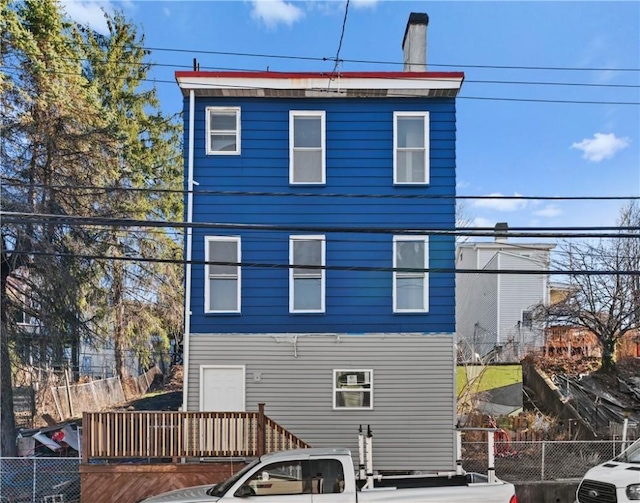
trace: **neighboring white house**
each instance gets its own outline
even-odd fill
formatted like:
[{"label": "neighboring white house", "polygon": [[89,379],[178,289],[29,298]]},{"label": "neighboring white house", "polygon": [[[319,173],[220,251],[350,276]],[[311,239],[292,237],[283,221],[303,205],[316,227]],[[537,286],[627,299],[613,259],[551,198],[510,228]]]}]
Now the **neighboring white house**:
[{"label": "neighboring white house", "polygon": [[[542,243],[512,243],[498,234],[494,242],[469,242],[458,244],[456,252],[456,271],[475,270],[482,272],[460,272],[456,274],[456,331],[459,355],[463,361],[518,361],[530,351],[542,348],[544,344],[543,330],[536,329],[532,322],[532,308],[541,302],[549,303],[549,277],[541,271],[548,270],[551,251],[556,244]],[[528,271],[524,274],[483,272],[490,271],[519,271]]]}]

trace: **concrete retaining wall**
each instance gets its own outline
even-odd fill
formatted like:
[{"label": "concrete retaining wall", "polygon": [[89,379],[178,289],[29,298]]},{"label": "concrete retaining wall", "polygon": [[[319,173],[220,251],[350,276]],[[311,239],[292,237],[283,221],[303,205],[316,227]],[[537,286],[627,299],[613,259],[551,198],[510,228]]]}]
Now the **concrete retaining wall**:
[{"label": "concrete retaining wall", "polygon": [[518,503],[574,503],[577,488],[580,480],[568,480],[566,481],[548,481],[526,482],[518,482],[514,484],[516,487],[516,494],[518,498]]}]

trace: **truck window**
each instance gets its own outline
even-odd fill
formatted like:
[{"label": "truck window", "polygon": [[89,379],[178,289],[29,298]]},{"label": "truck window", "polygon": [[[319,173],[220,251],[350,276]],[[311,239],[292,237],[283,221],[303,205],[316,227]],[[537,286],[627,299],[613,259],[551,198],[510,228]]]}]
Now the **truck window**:
[{"label": "truck window", "polygon": [[315,460],[291,461],[270,464],[257,472],[241,488],[242,495],[261,496],[308,494],[324,494],[344,492],[344,474],[342,464],[338,459],[317,459]]},{"label": "truck window", "polygon": [[288,461],[268,465],[254,474],[244,485],[250,488],[249,494],[259,496],[289,495],[304,494],[304,488],[302,470],[302,461]]},{"label": "truck window", "polygon": [[344,492],[344,474],[342,464],[338,459],[313,459],[303,464],[303,472],[305,480],[310,480],[311,492],[319,494],[338,493]]}]

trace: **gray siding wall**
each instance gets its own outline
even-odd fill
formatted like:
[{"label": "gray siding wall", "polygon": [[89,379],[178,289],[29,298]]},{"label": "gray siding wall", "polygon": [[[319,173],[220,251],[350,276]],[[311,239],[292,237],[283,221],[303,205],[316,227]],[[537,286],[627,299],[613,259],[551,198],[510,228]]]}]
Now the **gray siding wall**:
[{"label": "gray siding wall", "polygon": [[[341,446],[350,448],[357,463],[358,451],[357,435],[359,425],[371,425],[373,433],[374,470],[451,470],[455,463],[455,354],[452,334],[392,334],[353,335],[267,334],[249,335],[237,334],[192,334],[190,341],[188,379],[188,410],[199,410],[200,365],[246,365],[246,409],[254,412],[261,402],[266,404],[266,414],[287,429],[314,447]],[[373,369],[373,410],[333,410],[333,369]],[[253,379],[256,374],[261,374],[259,383]]]},{"label": "gray siding wall", "polygon": [[[521,330],[518,325],[523,310],[527,310],[546,299],[546,276],[541,274],[514,275],[501,275],[500,280],[501,285],[500,294],[499,322],[501,341],[506,342],[512,341],[523,348],[533,349],[541,344],[540,334],[529,330]],[[540,257],[535,256],[527,257],[501,252],[500,257],[500,267],[504,270],[531,270],[542,269],[544,264]]]}]

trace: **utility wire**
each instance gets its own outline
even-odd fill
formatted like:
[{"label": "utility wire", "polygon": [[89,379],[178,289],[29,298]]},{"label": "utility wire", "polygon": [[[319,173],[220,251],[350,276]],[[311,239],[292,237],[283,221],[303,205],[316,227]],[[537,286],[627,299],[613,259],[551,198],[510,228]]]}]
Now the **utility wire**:
[{"label": "utility wire", "polygon": [[[496,236],[495,227],[456,227],[452,229],[441,227],[418,228],[414,225],[409,228],[371,227],[355,226],[351,227],[296,225],[255,224],[247,223],[201,222],[183,222],[78,216],[0,211],[4,224],[48,224],[88,226],[147,227],[185,228],[235,230],[346,233],[420,235],[427,234],[445,236]],[[609,226],[593,227],[510,227],[507,232],[501,231],[501,236],[518,238],[527,237],[552,237],[556,238],[583,237],[620,237],[639,238],[640,226]]]},{"label": "utility wire", "polygon": [[238,267],[272,269],[285,269],[300,268],[312,270],[374,272],[416,272],[442,274],[453,274],[528,275],[575,275],[598,276],[640,276],[640,270],[560,270],[550,269],[546,270],[528,269],[515,270],[461,269],[443,267],[419,268],[378,267],[374,266],[308,265],[241,261],[243,262],[223,261],[187,260],[166,258],[155,258],[124,256],[109,256],[103,255],[59,253],[58,252],[18,251],[15,254],[30,256],[51,256],[97,260],[112,260],[130,262],[141,262],[179,264],[231,266]]},{"label": "utility wire", "polygon": [[345,11],[342,26],[341,33],[335,59],[335,64],[333,70],[334,75],[339,67],[340,60],[339,56],[343,41],[348,13],[350,0],[346,0]]},{"label": "utility wire", "polygon": [[[640,102],[634,101],[616,101],[582,100],[544,99],[528,98],[483,97],[474,96],[458,96],[454,99],[493,101],[520,102],[547,103],[570,104],[599,105],[618,105],[639,106]],[[196,85],[205,89],[224,89],[235,88],[235,86],[215,83],[207,84],[197,81],[189,82],[187,79],[184,84]],[[331,94],[348,96],[346,90],[334,89],[314,88],[310,90]],[[176,85],[175,81],[168,80],[147,78],[148,79],[140,79],[140,82],[147,82],[155,84],[167,84]],[[415,94],[394,93],[384,98],[416,98]],[[281,91],[281,89],[261,86],[243,86],[243,89],[267,90]],[[54,74],[64,74],[78,76],[82,74],[68,72],[45,71]],[[331,81],[332,75],[327,73],[325,77]],[[123,79],[127,77],[111,77],[115,79]],[[434,79],[444,81],[447,79]],[[438,98],[427,98],[431,100]],[[402,77],[396,77],[397,80]]]},{"label": "utility wire", "polygon": [[[564,82],[536,81],[491,80],[483,80],[469,79],[465,77],[464,81],[465,85],[470,83],[479,84],[516,85],[564,86],[573,87],[619,88],[624,88],[635,89],[640,88],[640,84],[622,84],[600,83]],[[200,65],[198,71],[264,73],[263,69],[248,68],[204,66]],[[182,68],[192,70],[192,65],[160,63],[126,62],[126,64],[135,65],[150,65],[153,67]],[[88,60],[85,58],[60,58],[62,59],[79,62]],[[20,70],[20,67],[12,66],[0,66],[0,69]],[[425,78],[412,78],[412,80],[422,81],[433,80]],[[458,79],[451,79],[441,78],[440,80],[445,82],[450,81],[458,81]],[[274,71],[273,74],[282,73],[293,73],[291,72]],[[381,79],[393,79],[394,77],[386,76]],[[64,73],[55,71],[50,71],[53,73]],[[333,73],[337,73],[334,68]]]},{"label": "utility wire", "polygon": [[38,188],[60,190],[85,190],[90,191],[117,192],[121,191],[128,192],[158,193],[206,195],[271,197],[338,198],[387,199],[452,200],[539,200],[562,201],[611,201],[640,200],[640,196],[554,196],[496,195],[465,195],[443,194],[385,194],[305,192],[257,191],[226,191],[202,189],[198,188],[191,191],[179,189],[165,189],[125,187],[96,186],[43,184],[33,184],[4,178],[1,183],[8,186]]},{"label": "utility wire", "polygon": [[[457,64],[447,64],[429,63],[429,66],[438,67],[463,68],[509,69],[520,70],[538,70],[561,71],[593,71],[640,72],[640,68],[610,68],[588,67],[567,67],[533,66],[497,65]],[[152,47],[145,47],[145,49],[151,51],[206,54],[245,57],[254,57],[295,60],[318,61],[332,61],[334,58],[283,55],[256,53],[227,52],[219,51],[166,48]],[[395,61],[373,60],[343,59],[343,62],[370,64],[399,65],[404,63]]]}]

